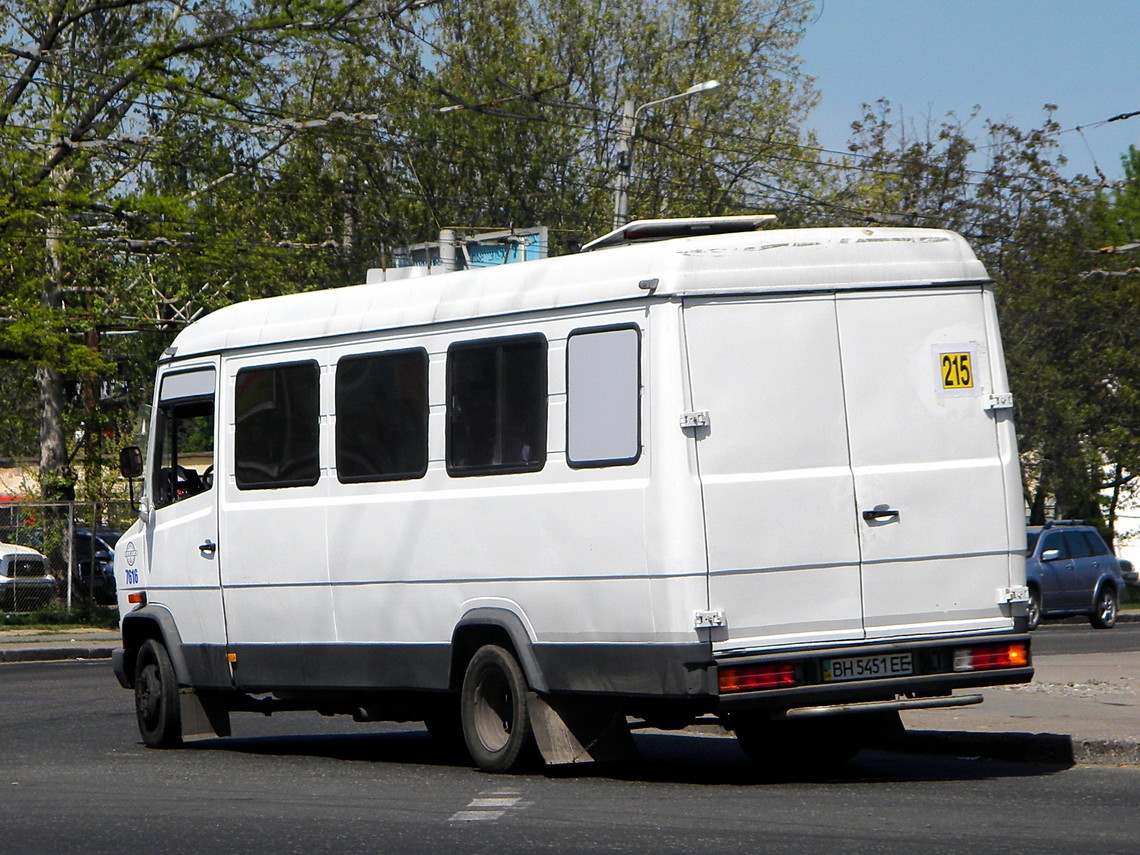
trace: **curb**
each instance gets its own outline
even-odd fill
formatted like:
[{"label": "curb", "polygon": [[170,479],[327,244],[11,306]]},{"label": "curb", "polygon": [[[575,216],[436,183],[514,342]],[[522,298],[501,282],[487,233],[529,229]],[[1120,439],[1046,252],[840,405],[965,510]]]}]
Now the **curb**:
[{"label": "curb", "polygon": [[6,651],[0,648],[0,662],[33,662],[88,659],[110,659],[112,655],[112,647],[77,647],[69,646],[56,648],[51,647],[33,648],[24,648]]},{"label": "curb", "polygon": [[[867,749],[908,754],[951,755],[961,757],[976,757],[1001,761],[1050,765],[1067,768],[1075,765],[1140,766],[1140,739],[1094,739],[1051,733],[907,730],[897,734],[884,735],[868,743]],[[696,735],[736,738],[717,724],[697,724],[684,728],[685,732]]]},{"label": "curb", "polygon": [[915,730],[877,742],[873,747],[881,750],[944,755],[973,756],[996,760],[1064,766],[1083,765],[1131,766],[1140,765],[1140,741],[1128,739],[1115,740],[1087,739],[1064,734],[1007,732],[1003,733],[985,733],[958,731],[927,731]]},{"label": "curb", "polygon": [[[1059,617],[1052,617],[1046,616],[1042,618],[1041,625],[1072,624],[1082,624],[1086,625],[1090,622],[1088,616],[1082,615],[1067,615]],[[1140,622],[1140,611],[1130,609],[1126,611],[1118,611],[1116,623],[1133,623]]]}]

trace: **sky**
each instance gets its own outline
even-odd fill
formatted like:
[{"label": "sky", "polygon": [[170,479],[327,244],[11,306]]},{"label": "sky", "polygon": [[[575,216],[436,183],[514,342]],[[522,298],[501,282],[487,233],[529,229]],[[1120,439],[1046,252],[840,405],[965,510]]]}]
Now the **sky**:
[{"label": "sky", "polygon": [[924,130],[929,116],[936,127],[949,111],[965,121],[976,104],[981,107],[973,136],[981,141],[985,135],[982,120],[1008,121],[1024,129],[1039,127],[1045,117],[1043,104],[1057,104],[1056,119],[1064,130],[1059,139],[1070,162],[1066,173],[1094,175],[1096,166],[1112,181],[1123,177],[1120,158],[1132,144],[1140,148],[1140,116],[1105,124],[1103,120],[1140,109],[1140,0],[819,0],[799,48],[804,72],[814,77],[823,99],[809,120],[824,148],[843,151],[850,136],[850,124],[862,115],[860,105],[885,97],[892,103],[892,112]]}]

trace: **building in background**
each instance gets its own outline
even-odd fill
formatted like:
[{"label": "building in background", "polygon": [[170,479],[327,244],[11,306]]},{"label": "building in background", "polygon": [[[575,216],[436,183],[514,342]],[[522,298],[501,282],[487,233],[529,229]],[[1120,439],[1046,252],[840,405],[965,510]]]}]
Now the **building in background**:
[{"label": "building in background", "polygon": [[549,245],[547,226],[536,226],[523,229],[469,233],[462,229],[450,228],[441,230],[437,241],[407,246],[396,250],[393,254],[394,266],[387,268],[379,268],[368,271],[368,282],[391,281],[445,272],[493,266],[547,258]]}]

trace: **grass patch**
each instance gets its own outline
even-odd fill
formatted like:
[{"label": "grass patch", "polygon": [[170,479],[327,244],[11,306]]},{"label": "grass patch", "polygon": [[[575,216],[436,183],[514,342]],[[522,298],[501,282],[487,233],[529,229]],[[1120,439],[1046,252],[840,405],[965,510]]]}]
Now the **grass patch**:
[{"label": "grass patch", "polygon": [[53,605],[28,613],[14,613],[0,614],[0,631],[9,628],[32,629],[50,629],[82,626],[95,628],[118,629],[119,615],[117,607],[100,606],[90,603],[81,603],[73,606],[71,611],[60,605]]}]

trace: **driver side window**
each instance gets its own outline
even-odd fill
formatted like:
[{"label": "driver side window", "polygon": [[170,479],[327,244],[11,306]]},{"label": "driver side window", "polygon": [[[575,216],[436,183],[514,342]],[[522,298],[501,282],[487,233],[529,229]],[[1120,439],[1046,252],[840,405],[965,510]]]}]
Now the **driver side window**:
[{"label": "driver side window", "polygon": [[214,389],[215,371],[209,370],[166,375],[162,381],[156,426],[155,466],[153,470],[154,485],[152,491],[155,508],[164,507],[212,489],[214,469]]}]

